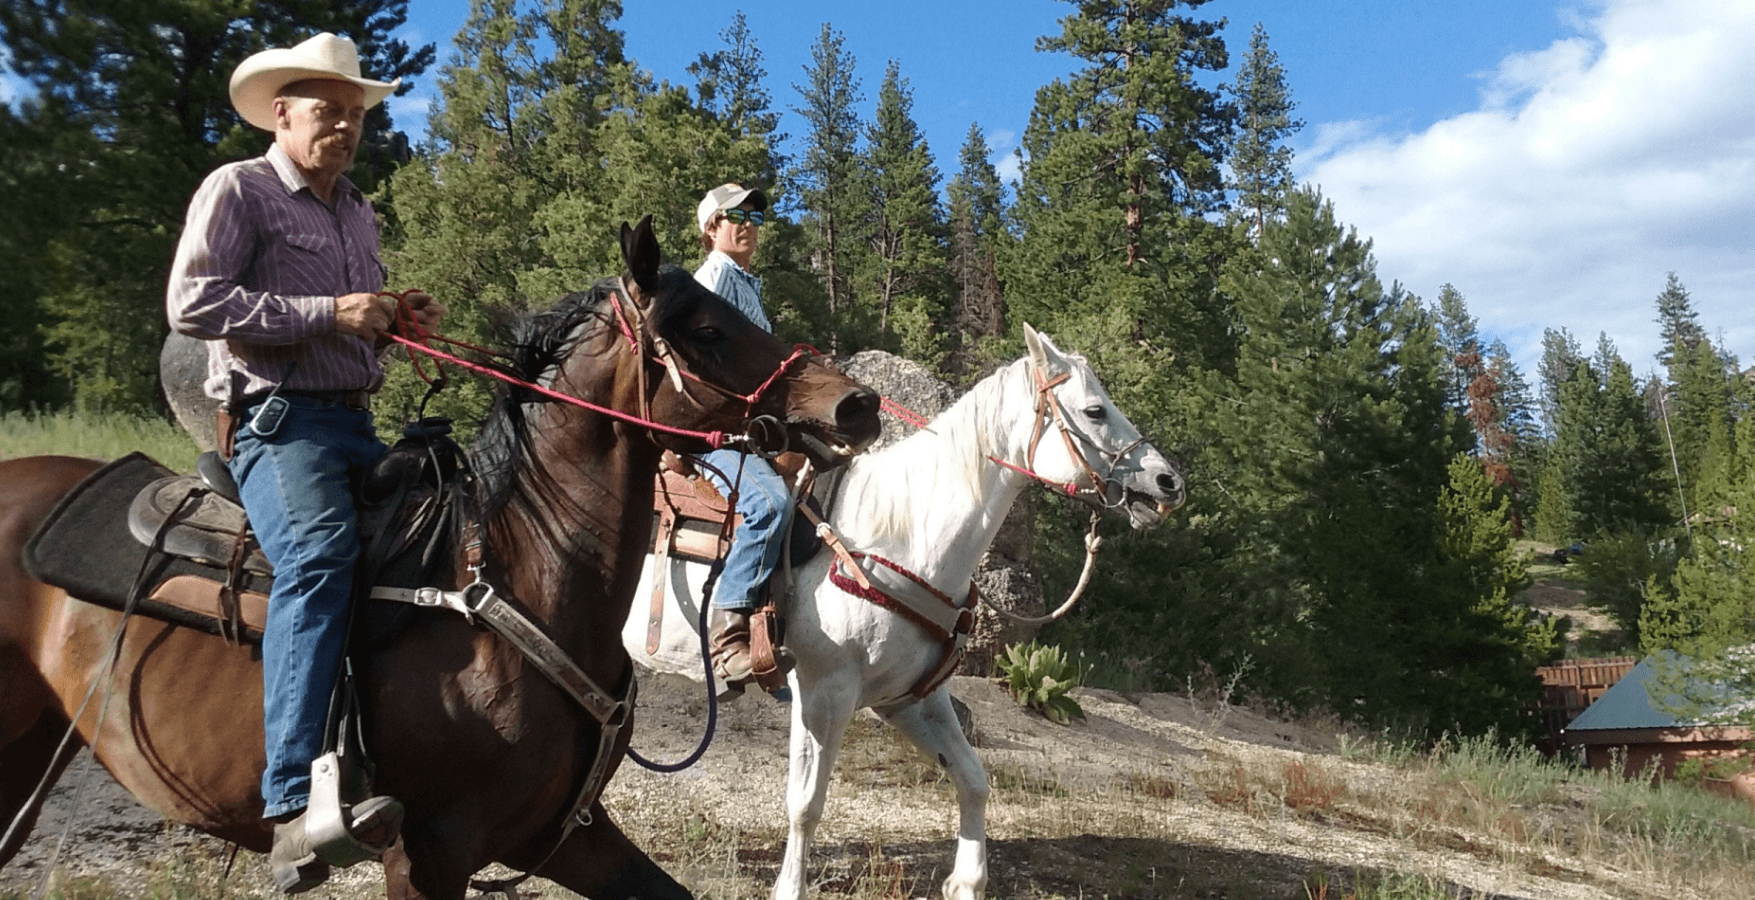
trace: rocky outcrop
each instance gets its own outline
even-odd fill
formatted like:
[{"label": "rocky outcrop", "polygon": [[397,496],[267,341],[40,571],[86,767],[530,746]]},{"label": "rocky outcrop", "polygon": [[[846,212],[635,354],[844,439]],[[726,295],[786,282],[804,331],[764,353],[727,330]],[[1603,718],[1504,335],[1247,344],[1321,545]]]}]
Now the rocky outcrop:
[{"label": "rocky outcrop", "polygon": [[160,381],[165,398],[176,420],[193,438],[202,451],[216,449],[214,416],[219,403],[203,393],[203,384],[207,376],[208,355],[206,341],[172,332],[162,346],[160,358]]}]

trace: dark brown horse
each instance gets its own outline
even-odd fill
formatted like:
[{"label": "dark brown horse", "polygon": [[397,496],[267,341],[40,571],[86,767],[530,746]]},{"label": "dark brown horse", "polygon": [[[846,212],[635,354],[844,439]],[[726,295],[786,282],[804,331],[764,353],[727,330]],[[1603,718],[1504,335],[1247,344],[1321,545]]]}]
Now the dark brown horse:
[{"label": "dark brown horse", "polygon": [[[597,750],[600,724],[502,638],[450,612],[423,612],[386,647],[360,662],[365,743],[377,762],[376,790],[402,799],[408,814],[401,838],[383,858],[389,898],[461,899],[471,874],[492,861],[539,874],[585,896],[609,900],[690,896],[624,836],[597,802],[566,841],[556,844]],[[22,809],[41,776],[68,764],[54,750],[89,690],[110,701],[100,726],[94,700],[77,724],[77,736],[141,802],[172,819],[259,852],[270,847],[257,781],[264,767],[261,670],[252,648],[175,625],[138,618],[127,623],[113,676],[105,680],[107,654],[123,617],[32,580],[21,568],[20,548],[62,494],[98,467],[92,461],[50,456],[0,462],[0,830],[24,810],[28,830],[37,810]],[[679,269],[663,267],[648,222],[622,232],[628,276],[567,297],[523,326],[517,354],[523,376],[581,399],[692,431],[741,432],[753,414],[782,420],[792,444],[835,466],[870,443],[878,433],[877,396],[819,361],[801,360]],[[475,463],[485,484],[486,581],[542,626],[593,681],[614,693],[626,692],[633,670],[619,637],[650,541],[653,482],[662,448],[703,450],[701,440],[670,435],[515,389],[498,402]],[[1,865],[22,845],[22,835],[0,850]],[[630,729],[623,729],[613,757],[619,762]],[[451,589],[471,580],[460,566]],[[761,393],[753,411],[741,395]],[[622,320],[637,334],[635,351]]]}]

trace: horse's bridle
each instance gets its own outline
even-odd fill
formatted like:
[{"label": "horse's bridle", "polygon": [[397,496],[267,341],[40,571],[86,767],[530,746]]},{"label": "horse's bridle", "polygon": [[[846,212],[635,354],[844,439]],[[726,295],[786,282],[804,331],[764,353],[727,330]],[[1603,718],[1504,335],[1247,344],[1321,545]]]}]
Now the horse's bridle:
[{"label": "horse's bridle", "polygon": [[[1062,488],[1067,495],[1097,508],[1107,510],[1119,508],[1125,503],[1127,490],[1114,475],[1122,460],[1148,442],[1143,434],[1118,450],[1110,451],[1095,439],[1072,425],[1053,389],[1071,378],[1070,371],[1049,377],[1039,361],[1031,359],[1031,374],[1036,387],[1035,418],[1026,457],[1027,474],[1044,481],[1036,472],[1035,455],[1050,419],[1054,422],[1069,455],[1090,479],[1092,488],[1081,488],[1076,481],[1067,483]],[[1107,474],[1099,474],[1079,447],[1080,442],[1089,447],[1100,457],[1108,460]]]},{"label": "horse's bridle", "polygon": [[[609,294],[617,323],[631,352],[643,359],[655,361],[664,367],[676,391],[698,407],[705,407],[689,389],[690,382],[726,398],[745,402],[744,426],[747,432],[740,436],[730,436],[730,440],[743,442],[748,450],[770,457],[786,451],[788,438],[785,430],[773,416],[752,416],[758,403],[795,363],[808,357],[821,357],[820,353],[808,345],[795,344],[792,351],[756,389],[747,394],[741,394],[706,380],[684,368],[668,342],[651,327],[649,317],[632,301],[624,303],[622,298],[632,296],[625,279]],[[646,367],[642,365],[639,371],[639,388],[643,418],[651,420],[651,392],[647,379]],[[780,446],[776,449],[767,442],[777,438]]]}]

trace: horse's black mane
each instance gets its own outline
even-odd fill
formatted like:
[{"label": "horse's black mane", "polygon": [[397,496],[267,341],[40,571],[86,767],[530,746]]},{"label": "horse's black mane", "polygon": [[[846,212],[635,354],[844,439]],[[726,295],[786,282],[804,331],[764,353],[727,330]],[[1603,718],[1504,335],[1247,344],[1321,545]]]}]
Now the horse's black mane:
[{"label": "horse's black mane", "polygon": [[[617,283],[615,278],[604,278],[587,290],[562,295],[550,308],[521,315],[510,324],[509,359],[498,367],[503,373],[522,381],[535,383],[567,357],[585,330],[579,327],[592,318],[603,318],[607,300]],[[509,498],[520,460],[530,459],[530,426],[526,405],[546,400],[541,395],[522,387],[501,382],[493,404],[478,433],[472,455],[485,512],[489,515],[503,506]]]},{"label": "horse's black mane", "polygon": [[[500,367],[507,375],[535,384],[572,354],[578,345],[602,328],[618,328],[608,298],[619,288],[619,279],[608,276],[586,290],[562,295],[550,308],[523,315],[510,324],[510,360]],[[503,383],[476,439],[472,455],[485,515],[495,513],[513,497],[521,468],[531,463],[529,404],[551,402],[548,398],[522,387]],[[674,294],[679,279],[693,284],[692,276],[684,269],[666,264],[659,271],[660,294]],[[593,319],[599,320],[595,327],[583,327]]]}]

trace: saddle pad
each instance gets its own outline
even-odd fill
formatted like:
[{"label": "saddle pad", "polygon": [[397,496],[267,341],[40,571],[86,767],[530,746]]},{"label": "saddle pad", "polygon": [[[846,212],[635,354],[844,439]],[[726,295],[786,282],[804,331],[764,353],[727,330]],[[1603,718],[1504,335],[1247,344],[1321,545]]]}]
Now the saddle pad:
[{"label": "saddle pad", "polygon": [[[75,486],[59,502],[24,547],[22,564],[34,579],[59,588],[84,601],[119,610],[125,609],[138,582],[151,594],[159,594],[158,587],[178,576],[189,576],[219,585],[226,580],[224,569],[148,550],[131,532],[127,513],[133,500],[146,486],[175,473],[138,451],[106,465]],[[134,605],[138,613],[211,633],[223,634],[220,620],[147,595]],[[271,582],[267,577],[246,571],[239,586],[241,590],[266,596]]]}]

